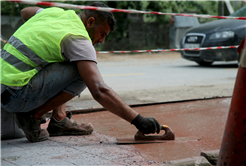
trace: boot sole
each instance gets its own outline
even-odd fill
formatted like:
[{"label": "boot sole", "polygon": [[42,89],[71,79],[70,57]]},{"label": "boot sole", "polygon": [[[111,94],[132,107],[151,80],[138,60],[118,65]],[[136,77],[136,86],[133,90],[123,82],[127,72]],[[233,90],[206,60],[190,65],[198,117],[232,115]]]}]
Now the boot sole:
[{"label": "boot sole", "polygon": [[47,140],[48,140],[49,136],[41,137],[40,139],[40,137],[37,139],[30,138],[27,136],[25,137],[31,142],[41,142]]}]

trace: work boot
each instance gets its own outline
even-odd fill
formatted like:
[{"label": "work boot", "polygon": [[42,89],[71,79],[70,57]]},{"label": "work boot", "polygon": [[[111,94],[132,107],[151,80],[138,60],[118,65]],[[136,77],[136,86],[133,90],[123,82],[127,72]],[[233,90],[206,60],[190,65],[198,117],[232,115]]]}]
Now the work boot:
[{"label": "work boot", "polygon": [[45,119],[38,120],[34,119],[33,115],[29,113],[14,113],[14,118],[19,128],[21,128],[24,132],[27,139],[31,142],[38,142],[43,141],[48,139],[49,135],[49,134],[46,129],[41,129],[40,126],[41,123],[45,123],[46,122]]},{"label": "work boot", "polygon": [[54,118],[52,116],[48,126],[47,131],[49,132],[50,136],[70,135],[88,135],[92,133],[93,131],[93,126],[89,123],[85,123],[79,124],[71,119],[72,115],[72,113],[71,112],[67,112],[67,117],[60,121],[58,121]]}]

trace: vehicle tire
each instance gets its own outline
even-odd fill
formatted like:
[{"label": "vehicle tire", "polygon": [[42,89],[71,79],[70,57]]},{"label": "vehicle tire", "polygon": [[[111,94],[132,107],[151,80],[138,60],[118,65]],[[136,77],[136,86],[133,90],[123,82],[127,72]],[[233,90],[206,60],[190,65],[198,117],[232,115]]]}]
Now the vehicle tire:
[{"label": "vehicle tire", "polygon": [[204,66],[211,66],[211,65],[213,62],[199,61],[201,62],[197,62],[199,65]]}]

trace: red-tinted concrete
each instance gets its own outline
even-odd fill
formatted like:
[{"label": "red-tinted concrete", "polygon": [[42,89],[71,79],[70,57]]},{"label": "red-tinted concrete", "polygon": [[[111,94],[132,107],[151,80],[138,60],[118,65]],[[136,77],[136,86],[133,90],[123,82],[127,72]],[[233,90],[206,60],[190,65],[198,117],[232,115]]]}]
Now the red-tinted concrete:
[{"label": "red-tinted concrete", "polygon": [[[154,117],[159,121],[161,125],[168,125],[175,133],[175,141],[169,141],[166,143],[137,144],[131,145],[140,150],[141,153],[145,158],[160,162],[186,158],[190,157],[199,156],[201,151],[212,150],[219,149],[221,144],[223,134],[231,100],[231,98],[221,98],[217,99],[195,101],[163,104],[133,108],[143,116],[149,116]],[[117,116],[107,111],[105,111],[92,113],[72,115],[74,120],[82,122],[91,122],[97,132],[117,138],[133,138],[137,131],[135,127]]]}]

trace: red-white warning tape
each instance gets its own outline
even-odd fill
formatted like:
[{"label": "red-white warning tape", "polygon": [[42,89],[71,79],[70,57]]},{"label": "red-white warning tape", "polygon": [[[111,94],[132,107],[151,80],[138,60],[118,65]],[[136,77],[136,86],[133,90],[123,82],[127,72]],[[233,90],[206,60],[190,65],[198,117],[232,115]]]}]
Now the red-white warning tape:
[{"label": "red-white warning tape", "polygon": [[150,14],[164,15],[181,16],[193,17],[206,18],[210,18],[229,19],[233,19],[242,20],[246,20],[246,17],[238,17],[222,16],[206,15],[192,14],[188,14],[170,13],[166,13],[149,11],[131,10],[124,9],[108,8],[91,6],[77,5],[61,3],[52,2],[48,2],[42,1],[44,2],[25,0],[14,0],[16,1],[8,0],[3,0],[6,1],[15,2],[28,4],[33,5],[37,5],[52,6],[66,8],[81,9],[98,10],[108,12],[120,12],[131,13]]},{"label": "red-white warning tape", "polygon": [[1,42],[2,41],[6,43],[9,43],[7,41],[1,38]]},{"label": "red-white warning tape", "polygon": [[[159,52],[174,51],[183,51],[194,50],[192,51],[196,50],[194,51],[204,50],[219,49],[233,48],[237,48],[240,46],[236,45],[238,46],[224,46],[212,47],[208,47],[204,48],[206,47],[196,48],[192,48],[176,49],[160,49],[144,50],[140,50],[124,51],[98,51],[95,53],[136,53],[151,52]],[[7,41],[1,38],[0,37],[1,41],[2,41],[6,43],[8,43]]]},{"label": "red-white warning tape", "polygon": [[234,48],[238,48],[238,44],[237,46],[225,46],[213,47],[209,47],[203,48],[205,47],[197,48],[192,48],[176,49],[161,49],[145,50],[140,50],[124,51],[99,51],[95,53],[135,53],[150,52],[159,52],[174,51],[183,51],[194,50],[192,51],[196,50],[194,51],[204,50],[219,49]]}]

